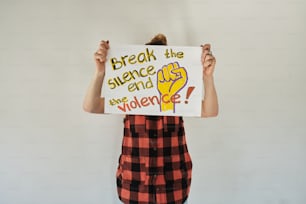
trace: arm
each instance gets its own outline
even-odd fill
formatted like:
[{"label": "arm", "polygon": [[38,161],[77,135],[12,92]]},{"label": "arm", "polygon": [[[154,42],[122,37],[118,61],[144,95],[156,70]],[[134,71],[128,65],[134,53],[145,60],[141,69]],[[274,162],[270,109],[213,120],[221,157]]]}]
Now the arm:
[{"label": "arm", "polygon": [[101,97],[101,92],[104,78],[105,74],[105,64],[106,60],[107,52],[109,48],[109,44],[108,41],[101,41],[100,46],[97,52],[94,54],[94,58],[96,63],[96,70],[88,89],[83,102],[83,108],[86,112],[95,113],[104,113],[104,99],[105,98]]},{"label": "arm", "polygon": [[215,67],[216,61],[215,57],[211,54],[210,50],[210,46],[211,45],[207,44],[203,46],[202,47],[202,57],[203,73],[204,91],[205,91],[204,95],[204,99],[202,102],[202,111],[201,116],[204,117],[214,117],[218,115],[218,102],[217,93],[215,88],[213,75]]}]

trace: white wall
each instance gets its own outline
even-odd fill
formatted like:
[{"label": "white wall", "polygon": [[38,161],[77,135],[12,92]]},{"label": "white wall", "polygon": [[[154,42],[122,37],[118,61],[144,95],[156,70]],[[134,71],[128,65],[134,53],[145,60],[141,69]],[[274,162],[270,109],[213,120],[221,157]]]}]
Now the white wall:
[{"label": "white wall", "polygon": [[161,32],[167,34],[170,45],[197,46],[209,41],[217,58],[216,81],[220,103],[220,113],[218,118],[209,119],[185,118],[188,143],[194,164],[193,179],[189,203],[194,204],[304,204],[306,200],[306,85],[306,64],[305,60],[306,39],[306,2],[302,0],[158,0],[151,1],[133,0],[92,1],[78,0],[30,0],[26,1],[1,0],[0,5],[0,190],[0,204],[79,204],[118,203],[115,182],[115,172],[122,138],[122,116],[98,115],[88,114],[82,111],[82,100],[94,71],[93,53],[101,39],[108,39],[113,43],[143,44],[155,34]]}]

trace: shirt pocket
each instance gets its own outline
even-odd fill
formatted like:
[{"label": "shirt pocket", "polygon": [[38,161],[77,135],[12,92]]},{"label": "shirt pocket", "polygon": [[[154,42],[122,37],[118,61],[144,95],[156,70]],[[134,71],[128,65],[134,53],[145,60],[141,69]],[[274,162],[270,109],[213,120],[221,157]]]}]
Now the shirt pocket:
[{"label": "shirt pocket", "polygon": [[133,157],[125,155],[121,155],[120,160],[120,161],[117,173],[117,177],[120,179],[123,186],[128,186],[128,188],[133,189],[133,188],[138,189],[140,185],[144,185],[146,178],[146,166],[145,161],[138,157]]}]

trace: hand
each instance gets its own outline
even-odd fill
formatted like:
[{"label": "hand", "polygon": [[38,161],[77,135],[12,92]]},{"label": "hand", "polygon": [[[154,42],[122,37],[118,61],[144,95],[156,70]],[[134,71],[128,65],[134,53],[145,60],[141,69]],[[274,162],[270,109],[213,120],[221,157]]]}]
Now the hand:
[{"label": "hand", "polygon": [[212,55],[211,50],[210,51],[211,47],[210,44],[204,44],[206,45],[202,45],[202,54],[201,59],[203,67],[203,78],[212,76],[214,71],[216,62],[216,58]]},{"label": "hand", "polygon": [[175,62],[164,66],[163,67],[162,69],[158,70],[157,75],[157,86],[161,96],[161,111],[173,110],[174,112],[174,105],[172,97],[180,91],[186,84],[188,79],[187,76],[187,72],[184,67],[180,67],[180,65],[176,62]]},{"label": "hand", "polygon": [[109,47],[109,41],[104,41],[103,39],[100,43],[99,49],[95,52],[94,57],[96,63],[96,67],[98,72],[103,72],[104,74],[105,70],[105,65],[107,54]]}]

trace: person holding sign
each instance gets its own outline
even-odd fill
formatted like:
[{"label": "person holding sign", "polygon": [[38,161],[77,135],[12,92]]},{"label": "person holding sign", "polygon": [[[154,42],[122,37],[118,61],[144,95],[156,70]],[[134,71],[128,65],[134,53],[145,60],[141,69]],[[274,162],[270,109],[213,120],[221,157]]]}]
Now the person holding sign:
[{"label": "person holding sign", "polygon": [[[120,200],[126,204],[146,203],[163,204],[168,204],[172,203],[181,204],[186,203],[190,191],[192,170],[192,163],[191,158],[188,152],[185,135],[184,124],[182,116],[162,116],[140,115],[125,115],[124,120],[124,132],[122,145],[122,149],[116,174],[118,195]],[[101,41],[98,51],[93,55],[96,63],[96,71],[86,94],[83,104],[83,109],[88,112],[93,113],[104,113],[104,105],[105,101],[101,94],[102,87],[105,74],[105,63],[107,59],[107,53],[110,46],[109,41]],[[218,100],[213,77],[216,61],[215,57],[211,53],[209,44],[204,44],[202,48],[201,60],[203,68],[204,98],[202,102],[202,117],[213,117],[218,115]],[[167,86],[173,88],[168,94],[170,95],[176,93],[185,83],[186,77],[179,81],[170,73],[180,72],[180,76],[184,76],[184,70],[175,63],[163,69],[161,69],[157,76],[160,83],[165,83],[158,89],[161,91],[171,90],[163,87]],[[149,42],[145,45],[167,45],[167,38],[162,34],[158,34]],[[165,104],[160,107],[165,110],[173,109],[173,104]]]}]

